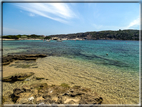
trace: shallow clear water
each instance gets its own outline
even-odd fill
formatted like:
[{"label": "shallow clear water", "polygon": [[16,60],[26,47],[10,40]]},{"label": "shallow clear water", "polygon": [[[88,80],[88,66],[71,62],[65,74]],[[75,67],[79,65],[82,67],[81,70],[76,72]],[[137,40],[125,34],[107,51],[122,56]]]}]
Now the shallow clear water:
[{"label": "shallow clear water", "polygon": [[3,53],[4,55],[12,53],[20,53],[18,52],[25,53],[42,53],[54,56],[59,56],[71,58],[79,60],[86,60],[93,63],[101,65],[108,66],[118,67],[118,69],[131,70],[139,72],[139,41],[131,41],[111,40],[94,40],[78,41],[74,41],[72,40],[59,42],[55,41],[50,41],[50,42],[39,40],[20,40],[18,41],[3,41],[3,46],[4,50]]},{"label": "shallow clear water", "polygon": [[[139,104],[139,41],[131,41],[109,40],[91,40],[79,41],[69,40],[60,42],[54,41],[49,42],[40,40],[20,40],[18,41],[3,41],[3,55],[12,54],[27,54],[32,53],[36,54],[37,53],[46,54],[51,57],[48,57],[41,59],[40,58],[36,60],[38,67],[34,72],[36,72],[40,75],[49,79],[49,81],[55,83],[60,84],[65,82],[69,84],[74,83],[73,85],[79,85],[90,88],[101,95],[108,104]],[[9,68],[8,71],[9,73]]]}]

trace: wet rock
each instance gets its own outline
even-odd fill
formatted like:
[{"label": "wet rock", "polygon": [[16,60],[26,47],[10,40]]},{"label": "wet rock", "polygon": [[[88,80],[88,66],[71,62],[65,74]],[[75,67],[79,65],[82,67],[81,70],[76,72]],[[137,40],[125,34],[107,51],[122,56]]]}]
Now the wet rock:
[{"label": "wet rock", "polygon": [[29,104],[30,103],[27,98],[19,98],[16,102],[16,103],[21,104]]},{"label": "wet rock", "polygon": [[39,89],[43,89],[48,87],[47,83],[35,83],[30,85],[31,88],[35,88],[41,90]]},{"label": "wet rock", "polygon": [[39,101],[43,101],[45,99],[42,97],[37,97],[36,99],[37,103]]},{"label": "wet rock", "polygon": [[5,77],[1,80],[4,82],[9,82],[22,81],[31,76],[35,74],[32,72],[28,72],[26,73],[21,73],[13,75],[6,77]]},{"label": "wet rock", "polygon": [[16,96],[17,97],[18,97],[15,103],[18,104],[32,104],[36,101],[35,98],[35,94],[31,92],[23,92],[25,93],[21,93]]},{"label": "wet rock", "polygon": [[74,92],[69,95],[72,97],[80,96],[81,95],[85,93],[79,92]]},{"label": "wet rock", "polygon": [[44,99],[51,98],[51,96],[47,94],[43,95],[43,97]]},{"label": "wet rock", "polygon": [[11,96],[12,100],[15,104],[19,98],[20,97],[14,94],[11,94]]},{"label": "wet rock", "polygon": [[19,94],[24,92],[22,89],[18,88],[17,88],[13,90],[13,94],[16,96],[20,95]]},{"label": "wet rock", "polygon": [[16,88],[13,90],[12,97],[11,97],[13,102],[17,104],[101,104],[103,100],[103,98],[99,96],[95,93],[93,93],[90,89],[81,87],[79,86],[70,87],[70,89],[68,85],[52,85],[50,86],[45,83],[35,83],[37,84],[33,84],[29,85],[30,86],[25,85],[21,88]]},{"label": "wet rock", "polygon": [[3,57],[2,62],[3,65],[7,65],[14,61],[15,60],[36,60],[38,58],[42,58],[48,56],[45,54],[29,54],[27,55],[10,55]]},{"label": "wet rock", "polygon": [[80,102],[78,103],[83,104],[101,104],[103,100],[103,98],[101,97],[91,95],[85,94],[87,95],[82,96]]},{"label": "wet rock", "polygon": [[99,103],[97,104],[101,104],[103,100],[103,99],[104,98],[101,97],[94,99]]},{"label": "wet rock", "polygon": [[46,78],[40,77],[36,77],[36,80],[41,80]]},{"label": "wet rock", "polygon": [[[56,102],[51,99],[46,99],[42,101],[44,104],[56,104]],[[40,102],[41,104],[41,101]],[[39,103],[39,102],[38,101],[38,103]]]},{"label": "wet rock", "polygon": [[6,92],[8,93],[4,93],[6,94],[2,96],[2,103],[9,104],[14,104],[14,102],[13,102],[11,97],[12,93],[13,92]]},{"label": "wet rock", "polygon": [[63,104],[64,103],[63,98],[60,94],[58,97],[57,103],[59,104]]},{"label": "wet rock", "polygon": [[27,92],[31,91],[31,87],[26,85],[22,86],[22,89],[26,92]]}]

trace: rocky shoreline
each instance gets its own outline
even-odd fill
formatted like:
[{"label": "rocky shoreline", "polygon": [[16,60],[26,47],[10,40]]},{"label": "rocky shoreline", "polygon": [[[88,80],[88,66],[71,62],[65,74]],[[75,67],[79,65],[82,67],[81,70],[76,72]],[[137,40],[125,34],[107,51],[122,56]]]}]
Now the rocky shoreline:
[{"label": "rocky shoreline", "polygon": [[8,55],[2,58],[2,65],[7,65],[16,60],[36,60],[38,58],[42,58],[48,56],[44,54],[29,54],[27,55]]},{"label": "rocky shoreline", "polygon": [[[92,104],[90,105],[102,104],[103,100],[104,99],[95,92],[91,91],[91,89],[79,86],[73,85],[75,86],[69,86],[68,84],[64,83],[63,83],[59,85],[49,84],[48,81],[46,82],[42,82],[42,80],[48,80],[47,78],[38,77],[36,76],[34,71],[30,72],[31,71],[27,72],[12,74],[8,76],[2,78],[3,85],[3,89],[5,86],[10,87],[8,86],[13,87],[12,90],[7,89],[9,88],[4,88],[8,90],[3,90],[2,103],[5,104],[34,104],[38,105],[51,104]],[[43,58],[47,56],[48,55],[42,54],[31,54],[27,55],[10,55],[3,57],[2,64],[4,65],[8,65],[14,61],[17,60],[35,60],[38,58]]]},{"label": "rocky shoreline", "polygon": [[[36,83],[28,85],[24,85],[24,84],[20,87],[14,88],[12,93],[9,91],[4,94],[3,95],[2,100],[3,104],[39,104],[37,105],[44,104],[101,104],[103,100],[103,98],[96,93],[92,91],[90,90],[92,89],[82,87],[80,86],[76,86],[70,87],[68,84],[64,83],[60,84],[62,85],[48,85],[48,83],[43,83],[40,82]],[[33,72],[28,72],[30,73],[21,73],[2,78],[3,83],[4,82],[10,82],[11,84],[15,82],[19,82],[29,81],[28,79],[30,78],[30,82],[31,81],[45,79],[43,78],[35,77]],[[31,78],[29,77],[33,77]]]}]

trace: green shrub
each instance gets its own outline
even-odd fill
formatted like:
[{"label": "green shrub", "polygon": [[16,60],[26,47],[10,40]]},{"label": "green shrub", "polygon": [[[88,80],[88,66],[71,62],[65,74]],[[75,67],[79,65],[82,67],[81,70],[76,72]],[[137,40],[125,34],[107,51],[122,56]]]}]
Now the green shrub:
[{"label": "green shrub", "polygon": [[51,37],[49,36],[47,36],[43,39],[51,39]]}]

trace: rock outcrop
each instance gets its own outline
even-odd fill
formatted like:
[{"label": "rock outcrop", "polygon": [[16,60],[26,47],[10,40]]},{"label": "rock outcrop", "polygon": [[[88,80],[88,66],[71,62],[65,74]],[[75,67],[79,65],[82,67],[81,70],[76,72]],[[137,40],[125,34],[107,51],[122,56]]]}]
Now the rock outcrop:
[{"label": "rock outcrop", "polygon": [[27,55],[10,55],[3,57],[2,62],[3,65],[7,65],[14,61],[15,60],[36,60],[38,58],[42,58],[48,56],[44,54],[29,54]]},{"label": "rock outcrop", "polygon": [[27,73],[20,73],[6,77],[5,77],[1,80],[4,82],[11,82],[12,83],[16,81],[22,81],[31,76],[35,74],[33,72],[29,72]]},{"label": "rock outcrop", "polygon": [[[10,101],[15,104],[35,104],[39,105],[44,104],[94,104],[101,104],[103,100],[103,98],[90,90],[89,88],[84,88],[80,86],[67,87],[69,86],[67,85],[50,85],[50,86],[46,83],[36,83],[38,84],[25,85],[20,88],[16,88],[12,91],[14,92],[10,94],[5,97],[6,96],[3,96],[4,102],[2,103],[6,104]],[[6,99],[7,98],[9,99]]]}]

